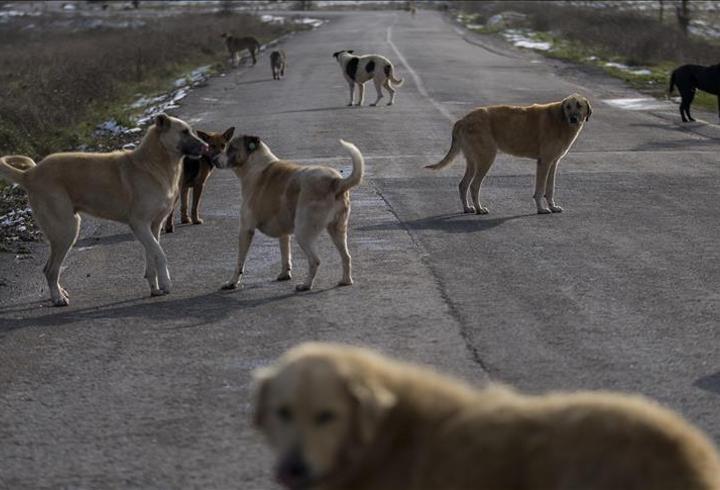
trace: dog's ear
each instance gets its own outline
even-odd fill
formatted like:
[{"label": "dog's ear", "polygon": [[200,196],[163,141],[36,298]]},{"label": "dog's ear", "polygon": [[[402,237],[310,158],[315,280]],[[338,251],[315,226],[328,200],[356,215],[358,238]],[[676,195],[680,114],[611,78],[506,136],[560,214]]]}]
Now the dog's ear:
[{"label": "dog's ear", "polygon": [[588,121],[592,113],[592,108],[590,103],[588,99],[586,98],[585,97],[585,102],[587,105],[587,114],[585,120]]},{"label": "dog's ear", "polygon": [[261,368],[256,370],[252,374],[253,382],[252,382],[254,393],[254,403],[252,415],[252,421],[255,426],[262,429],[265,425],[267,417],[267,400],[269,384],[275,374],[274,368]]},{"label": "dog's ear", "polygon": [[229,127],[223,134],[223,138],[227,143],[231,139],[234,133],[235,129],[235,127]]},{"label": "dog's ear", "polygon": [[161,113],[156,116],[155,121],[155,125],[158,129],[162,131],[166,130],[170,128],[171,124],[170,118],[165,114]]},{"label": "dog's ear", "polygon": [[337,60],[338,56],[344,51],[339,51],[334,53],[333,54],[333,58],[334,56]]},{"label": "dog's ear", "polygon": [[361,443],[368,444],[372,442],[379,428],[392,408],[396,405],[397,399],[395,395],[387,389],[376,382],[370,382],[348,381],[348,387],[350,394],[356,405],[355,418],[356,429]]},{"label": "dog's ear", "polygon": [[248,154],[253,152],[259,148],[260,144],[260,139],[255,136],[244,136],[245,149]]},{"label": "dog's ear", "polygon": [[200,130],[196,130],[196,132],[199,138],[208,143],[209,143],[211,138],[210,135]]},{"label": "dog's ear", "polygon": [[354,50],[346,50],[347,53],[352,54],[354,53]]}]

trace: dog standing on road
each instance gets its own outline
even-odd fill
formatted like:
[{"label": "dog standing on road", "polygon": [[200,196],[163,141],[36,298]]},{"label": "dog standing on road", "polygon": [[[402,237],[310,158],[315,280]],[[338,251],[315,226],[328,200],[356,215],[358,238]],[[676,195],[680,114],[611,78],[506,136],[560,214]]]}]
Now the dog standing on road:
[{"label": "dog standing on road", "polygon": [[688,64],[679,67],[671,73],[668,95],[672,94],[674,88],[676,85],[681,96],[680,111],[682,122],[695,121],[690,112],[690,106],[694,98],[697,89],[718,96],[718,111],[720,116],[720,64],[711,66],[705,66]]},{"label": "dog standing on road", "polygon": [[716,490],[720,488],[720,459],[712,443],[698,430],[676,414],[643,397],[604,392],[557,393],[531,396],[498,385],[479,389],[421,367],[395,361],[365,349],[333,344],[310,343],[298,346],[284,355],[276,365],[256,372],[257,394],[253,417],[277,455],[276,478],[289,489],[298,490],[645,490]]},{"label": "dog standing on road", "polygon": [[[436,170],[449,166],[460,152],[464,154],[467,164],[465,174],[459,185],[460,199],[465,213],[488,214],[488,209],[479,202],[480,187],[499,150],[513,156],[537,159],[537,166],[534,198],[539,214],[560,213],[563,209],[554,202],[555,178],[559,162],[567,153],[592,113],[588,99],[575,93],[559,102],[526,106],[513,106],[503,105],[478,108],[456,122],[453,128],[451,148],[441,161],[425,168]],[[468,203],[468,189],[473,204]],[[543,202],[544,198],[547,202],[547,207]]]},{"label": "dog standing on road", "polygon": [[257,62],[257,57],[259,54],[260,48],[260,44],[256,38],[252,37],[237,37],[222,32],[221,37],[225,39],[226,46],[230,55],[232,61],[235,66],[239,65],[240,56],[240,52],[246,49],[249,51],[253,61],[254,66]]},{"label": "dog standing on road", "polygon": [[50,256],[44,270],[54,306],[65,306],[69,304],[69,294],[59,284],[62,263],[78,236],[80,225],[80,212],[127,224],[145,249],[146,261],[145,275],[153,296],[169,294],[171,285],[166,256],[159,242],[160,229],[175,201],[184,157],[202,155],[208,146],[194,134],[190,126],[182,120],[161,114],[156,119],[137,148],[131,151],[118,151],[110,153],[59,153],[48,156],[36,165],[27,157],[0,157],[0,176],[23,187],[26,191],[35,218],[50,246]]},{"label": "dog standing on road", "polygon": [[[208,152],[199,158],[184,158],[179,197],[181,205],[181,223],[185,224],[191,222],[188,212],[189,190],[193,189],[193,201],[191,214],[192,224],[202,224],[203,220],[199,217],[199,206],[205,184],[213,170],[212,159],[221,153],[232,137],[235,128],[231,127],[223,133],[205,132],[198,130],[197,134],[208,146]],[[174,233],[173,215],[177,204],[177,200],[165,222],[165,233]]]},{"label": "dog standing on road", "polygon": [[350,207],[349,190],[361,183],[364,171],[364,160],[362,154],[353,144],[340,140],[341,145],[351,154],[353,165],[352,173],[344,179],[335,169],[322,166],[301,166],[295,163],[278,159],[260,139],[254,136],[242,136],[232,139],[225,152],[215,161],[218,168],[232,168],[240,179],[243,199],[240,215],[239,251],[236,270],[231,280],[224,285],[222,289],[234,289],[238,287],[244,270],[244,264],[256,228],[270,237],[278,238],[282,257],[282,270],[277,280],[289,280],[291,275],[290,237],[293,233],[307,258],[309,270],[306,280],[295,288],[299,291],[311,290],[320,261],[316,253],[314,243],[323,229],[327,231],[341,256],[343,271],[340,287],[353,284],[351,273],[351,258],[347,248],[347,230]]},{"label": "dog standing on road", "polygon": [[274,80],[280,80],[284,75],[285,70],[287,63],[287,58],[284,50],[276,50],[271,53],[270,57],[272,73]]},{"label": "dog standing on road", "polygon": [[364,99],[364,84],[372,78],[377,92],[377,100],[370,106],[376,106],[383,97],[382,86],[391,94],[388,106],[393,104],[396,91],[393,84],[397,87],[403,85],[403,80],[394,78],[394,67],[388,59],[379,55],[373,55],[355,56],[353,50],[342,50],[333,54],[341,67],[345,78],[349,85],[350,99],[348,106],[352,106],[354,102],[354,95],[355,85],[358,85],[359,95],[357,105],[362,106]]}]

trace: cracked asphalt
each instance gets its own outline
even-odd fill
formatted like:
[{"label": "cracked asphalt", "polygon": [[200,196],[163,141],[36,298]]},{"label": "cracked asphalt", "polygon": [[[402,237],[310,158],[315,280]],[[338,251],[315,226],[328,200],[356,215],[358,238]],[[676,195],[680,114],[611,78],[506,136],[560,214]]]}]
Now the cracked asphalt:
[{"label": "cracked asphalt", "polygon": [[[269,363],[285,349],[304,340],[332,340],[373,346],[393,355],[433,365],[479,384],[491,378],[533,392],[555,389],[608,389],[644,393],[675,409],[720,441],[720,232],[717,224],[720,128],[712,123],[681,125],[675,105],[630,111],[603,101],[641,96],[608,77],[512,48],[497,40],[466,33],[435,12],[421,11],[414,18],[403,12],[322,13],[332,21],[318,30],[297,34],[282,43],[290,61],[285,80],[272,81],[267,51],[257,66],[235,69],[190,94],[177,114],[201,129],[220,130],[236,125],[236,133],[259,135],[277,155],[305,163],[323,163],[348,173],[351,162],[336,140],[343,138],[356,144],[367,158],[367,181],[353,191],[349,242],[357,282],[352,288],[334,288],[340,273],[339,259],[327,236],[320,239],[321,264],[315,292],[296,294],[291,283],[272,282],[280,267],[277,242],[257,234],[247,264],[244,289],[232,293],[218,290],[231,274],[236,257],[240,188],[234,173],[218,170],[211,176],[201,210],[203,226],[181,225],[162,239],[175,285],[171,296],[150,299],[145,287],[142,249],[124,226],[84,217],[83,234],[65,264],[64,283],[72,298],[70,308],[50,308],[41,268],[48,248],[38,243],[27,260],[0,253],[0,488],[213,488],[272,489],[271,456],[249,423],[251,369]],[[421,168],[440,159],[448,148],[452,121],[480,104],[551,102],[574,92],[586,94],[593,104],[593,116],[559,168],[557,198],[566,211],[560,215],[537,216],[532,198],[535,162],[500,155],[481,191],[489,216],[461,215],[456,187],[465,166],[461,157],[447,170],[436,174]],[[347,86],[331,53],[343,49],[384,54],[395,62],[397,75],[405,79],[393,107],[346,108]],[[307,270],[303,255],[294,244],[295,280]],[[374,100],[374,90],[367,86],[366,102]]]}]

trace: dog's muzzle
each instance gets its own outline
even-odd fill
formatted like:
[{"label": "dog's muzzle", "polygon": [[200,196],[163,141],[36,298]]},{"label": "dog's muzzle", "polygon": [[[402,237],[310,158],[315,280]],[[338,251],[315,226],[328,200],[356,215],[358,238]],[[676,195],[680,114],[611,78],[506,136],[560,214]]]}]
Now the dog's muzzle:
[{"label": "dog's muzzle", "polygon": [[276,477],[278,482],[289,489],[295,490],[299,490],[307,487],[312,481],[310,468],[308,467],[299,451],[292,451],[282,459],[276,469]]},{"label": "dog's muzzle", "polygon": [[569,119],[570,124],[576,125],[577,124],[580,122],[580,117],[574,114],[570,116]]},{"label": "dog's muzzle", "polygon": [[186,143],[181,146],[181,151],[183,155],[195,158],[199,158],[206,154],[209,150],[209,146],[204,143],[192,142],[190,143]]}]

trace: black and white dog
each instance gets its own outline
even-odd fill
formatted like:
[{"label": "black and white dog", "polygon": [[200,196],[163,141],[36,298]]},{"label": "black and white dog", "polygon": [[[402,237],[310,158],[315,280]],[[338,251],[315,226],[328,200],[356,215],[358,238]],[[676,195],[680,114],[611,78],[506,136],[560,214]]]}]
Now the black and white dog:
[{"label": "black and white dog", "polygon": [[669,94],[671,94],[676,85],[681,96],[680,111],[683,122],[694,121],[690,113],[690,106],[694,98],[697,89],[718,96],[718,110],[720,114],[720,64],[708,66],[686,64],[673,71],[670,79]]},{"label": "black and white dog", "polygon": [[395,89],[392,84],[398,87],[402,85],[403,79],[395,79],[393,64],[386,58],[379,55],[373,55],[355,56],[353,50],[342,50],[332,54],[337,60],[349,85],[350,93],[350,101],[348,106],[353,106],[355,84],[359,85],[359,98],[357,105],[362,106],[364,97],[364,83],[372,79],[377,92],[377,100],[370,106],[376,106],[383,96],[382,86],[390,93],[390,100],[387,105],[394,104]]}]

